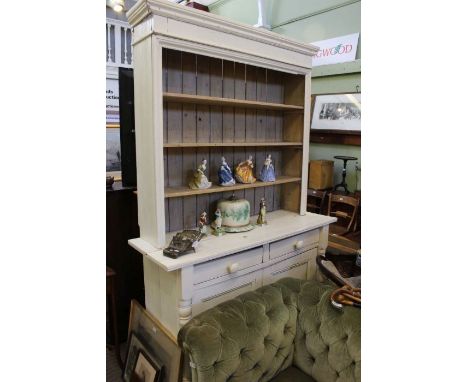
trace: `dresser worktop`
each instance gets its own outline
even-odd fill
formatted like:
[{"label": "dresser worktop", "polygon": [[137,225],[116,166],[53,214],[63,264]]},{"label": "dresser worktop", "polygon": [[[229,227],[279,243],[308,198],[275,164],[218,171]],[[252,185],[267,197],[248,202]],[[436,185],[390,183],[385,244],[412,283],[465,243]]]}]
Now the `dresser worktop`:
[{"label": "dresser worktop", "polygon": [[[268,224],[263,226],[256,226],[253,230],[242,233],[229,233],[218,237],[210,234],[201,240],[195,252],[184,255],[177,259],[173,259],[163,255],[163,249],[156,248],[142,238],[133,239],[129,240],[129,244],[138,251],[166,271],[173,271],[191,265],[199,264],[258,246],[304,232],[328,225],[336,221],[336,218],[317,214],[309,213],[302,215],[284,210],[279,210],[267,214],[267,220]],[[175,233],[170,233],[166,235],[166,245],[168,245]],[[254,215],[251,219],[252,224],[256,221],[256,218]]]}]

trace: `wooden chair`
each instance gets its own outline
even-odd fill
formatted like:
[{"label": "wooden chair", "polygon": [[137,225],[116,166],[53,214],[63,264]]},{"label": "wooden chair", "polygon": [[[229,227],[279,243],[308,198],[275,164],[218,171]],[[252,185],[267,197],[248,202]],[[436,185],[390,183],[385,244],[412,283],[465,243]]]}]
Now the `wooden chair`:
[{"label": "wooden chair", "polygon": [[307,192],[307,211],[320,214],[324,214],[324,212],[326,201],[327,191],[322,191],[309,188]]},{"label": "wooden chair", "polygon": [[354,197],[330,193],[329,195],[327,216],[336,216],[339,220],[335,223],[330,225],[329,233],[344,236],[351,234],[356,230],[357,214],[360,200]]}]

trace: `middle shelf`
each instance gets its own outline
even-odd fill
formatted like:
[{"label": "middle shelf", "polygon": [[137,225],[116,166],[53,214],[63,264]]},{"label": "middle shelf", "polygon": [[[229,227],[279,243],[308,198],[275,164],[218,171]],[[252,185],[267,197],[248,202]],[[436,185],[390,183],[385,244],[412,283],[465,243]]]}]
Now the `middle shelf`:
[{"label": "middle shelf", "polygon": [[168,198],[188,196],[203,194],[207,194],[221,192],[227,192],[246,189],[252,188],[273,186],[288,183],[301,182],[301,177],[283,176],[277,176],[276,181],[272,182],[263,182],[258,180],[254,183],[250,184],[245,184],[237,183],[234,185],[225,187],[214,184],[210,188],[206,189],[192,189],[186,186],[184,187],[165,187],[165,197]]},{"label": "middle shelf", "polygon": [[302,147],[302,142],[289,142],[283,141],[281,142],[271,141],[269,142],[192,142],[170,143],[164,143],[163,146],[165,148],[180,148],[189,147],[187,148],[196,147]]}]

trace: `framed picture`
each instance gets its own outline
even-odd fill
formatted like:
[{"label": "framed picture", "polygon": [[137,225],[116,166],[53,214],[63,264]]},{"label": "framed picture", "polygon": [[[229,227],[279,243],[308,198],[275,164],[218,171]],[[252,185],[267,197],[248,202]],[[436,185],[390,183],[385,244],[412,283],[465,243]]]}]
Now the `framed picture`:
[{"label": "framed picture", "polygon": [[319,95],[315,96],[311,124],[311,129],[326,130],[361,131],[361,93],[348,93],[346,94],[339,94]]},{"label": "framed picture", "polygon": [[141,349],[138,353],[136,361],[134,368],[132,372],[132,376],[130,382],[158,382],[161,380],[163,371],[162,367],[153,362],[147,354]]},{"label": "framed picture", "polygon": [[310,141],[312,143],[352,145],[357,146],[361,146],[361,93],[348,93],[344,94],[329,94],[312,96],[312,101]]},{"label": "framed picture", "polygon": [[129,335],[127,357],[125,364],[124,379],[125,382],[131,382],[132,374],[138,358],[138,351],[142,350],[152,363],[162,370],[158,382],[179,382],[179,378],[182,370],[182,351],[178,346],[176,338],[154,317],[135,300],[132,300],[131,305],[129,325]]},{"label": "framed picture", "polygon": [[121,159],[120,136],[120,128],[114,128],[106,127],[106,172],[121,171]]}]

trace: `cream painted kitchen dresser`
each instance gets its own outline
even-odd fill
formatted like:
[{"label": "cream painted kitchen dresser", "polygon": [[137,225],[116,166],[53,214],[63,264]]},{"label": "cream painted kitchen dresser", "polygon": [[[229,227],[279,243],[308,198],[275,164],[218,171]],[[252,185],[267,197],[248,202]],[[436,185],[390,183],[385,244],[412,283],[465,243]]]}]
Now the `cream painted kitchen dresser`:
[{"label": "cream painted kitchen dresser", "polygon": [[[174,334],[193,316],[225,300],[286,276],[309,279],[315,276],[315,256],[326,251],[329,226],[336,218],[308,213],[306,209],[311,87],[311,60],[317,49],[271,32],[230,21],[224,18],[163,0],[139,0],[127,15],[133,29],[138,206],[139,237],[128,242],[144,256],[145,306]],[[253,221],[258,213],[260,199],[265,197],[268,208],[268,224],[245,233],[229,234],[219,237],[210,235],[201,241],[196,252],[174,259],[163,256],[162,250],[170,241],[174,233],[185,228],[195,228],[201,211],[207,211],[212,219],[217,200],[228,197],[232,194],[250,201]],[[217,186],[217,170],[222,155],[232,167],[252,154],[258,174],[266,154],[272,154],[277,174],[277,180],[271,183],[237,184],[230,187]],[[189,176],[203,157],[208,161],[207,174],[214,186],[204,190],[192,190],[187,185]]]}]

